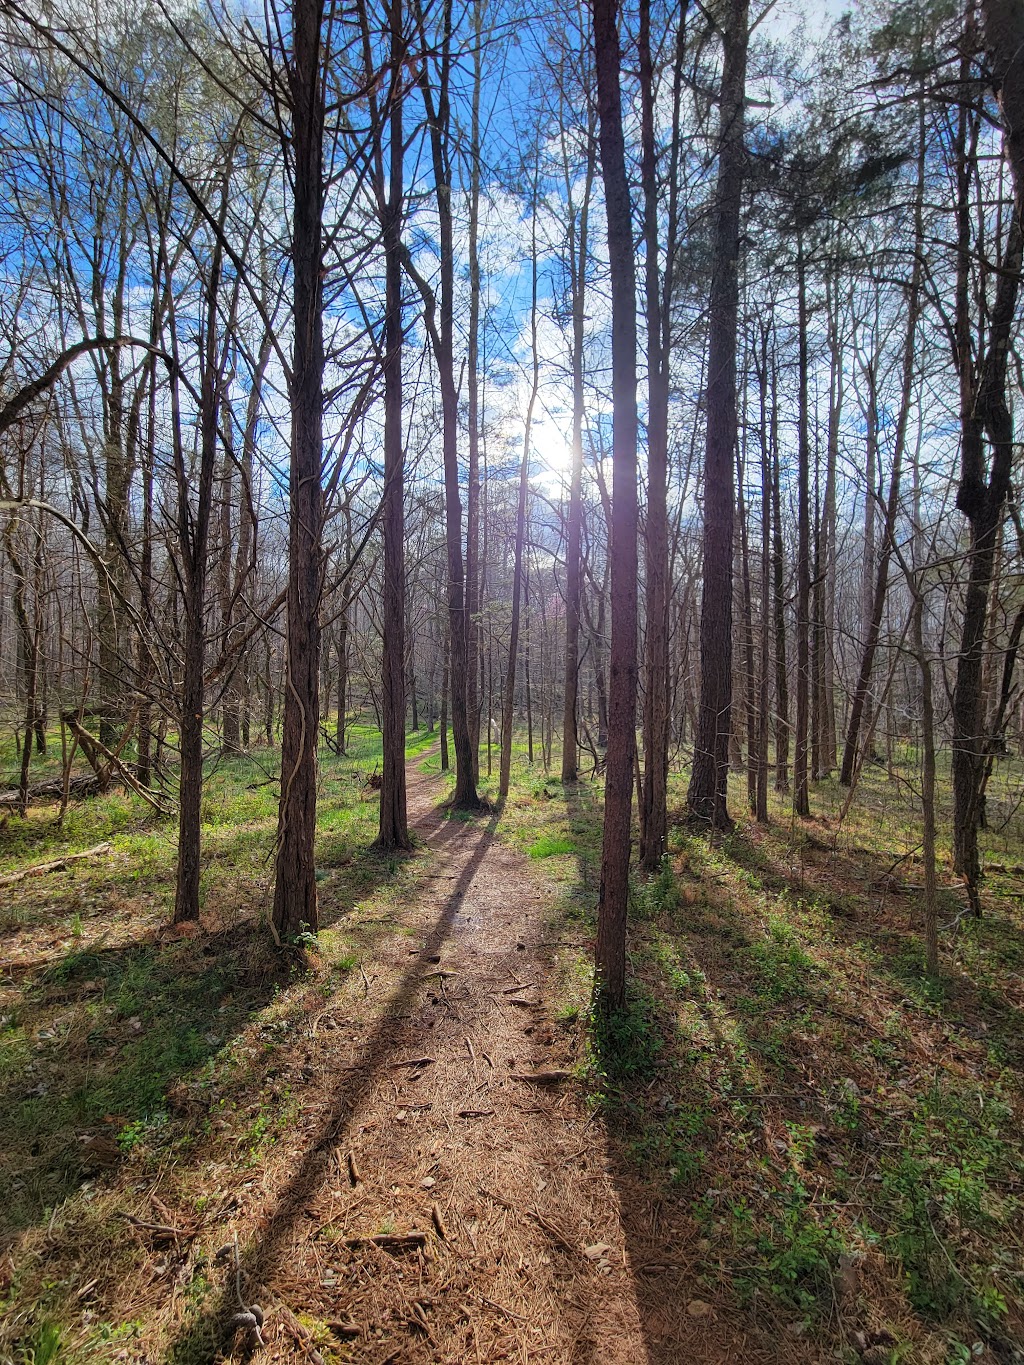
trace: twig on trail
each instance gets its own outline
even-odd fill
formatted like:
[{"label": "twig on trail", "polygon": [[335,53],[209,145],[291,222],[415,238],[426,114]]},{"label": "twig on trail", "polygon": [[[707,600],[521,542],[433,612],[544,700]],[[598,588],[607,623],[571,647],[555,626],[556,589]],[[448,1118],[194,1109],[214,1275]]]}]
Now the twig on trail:
[{"label": "twig on trail", "polygon": [[518,982],[512,986],[507,988],[503,988],[501,994],[508,995],[514,994],[518,991],[522,991],[530,989],[534,987],[535,983],[531,982],[524,983]]},{"label": "twig on trail", "polygon": [[310,1027],[310,1037],[315,1039],[317,1035],[317,1031],[322,1021],[333,1014],[333,1010],[329,1008],[320,1012],[313,1021]]},{"label": "twig on trail", "polygon": [[516,1072],[510,1072],[510,1078],[536,1085],[555,1085],[572,1078],[572,1072],[562,1069],[536,1071],[532,1073]]},{"label": "twig on trail", "polygon": [[364,990],[364,998],[368,998],[370,990],[369,982],[366,974],[361,962],[360,961],[359,968],[363,980]]},{"label": "twig on trail", "polygon": [[895,860],[881,877],[875,880],[881,880],[892,875],[896,869],[901,864],[911,858],[919,852],[922,846],[921,844],[917,844],[911,849],[899,856]]},{"label": "twig on trail", "polygon": [[484,1186],[479,1186],[479,1193],[510,1212],[518,1212],[515,1206],[504,1199]]},{"label": "twig on trail", "polygon": [[449,1235],[443,1220],[439,1209],[436,1203],[432,1203],[430,1211],[432,1222],[438,1234],[442,1241],[449,1241]]},{"label": "twig on trail", "polygon": [[494,1064],[490,1056],[486,1052],[482,1052],[481,1055],[487,1063],[491,1070],[495,1069],[494,1068]]},{"label": "twig on trail", "polygon": [[12,885],[34,875],[40,875],[54,871],[63,870],[68,864],[79,860],[95,858],[112,853],[112,845],[107,841],[82,852],[65,854],[61,857],[31,866],[10,874],[0,877],[0,886]]},{"label": "twig on trail", "polygon": [[485,1306],[498,1311],[514,1321],[524,1323],[529,1320],[498,1303],[482,1296],[480,1302]]},{"label": "twig on trail", "polygon": [[961,921],[970,914],[973,913],[969,905],[956,914],[954,918],[942,924],[941,928],[944,933],[957,929]]},{"label": "twig on trail", "polygon": [[[324,1365],[324,1358],[316,1347],[311,1332],[296,1316],[290,1309],[278,1300],[278,1309],[282,1327],[286,1330],[305,1353],[312,1365]],[[361,1329],[352,1324],[355,1329],[354,1334],[350,1329],[345,1335],[359,1335]],[[339,1329],[344,1324],[338,1323]]]},{"label": "twig on trail", "polygon": [[362,1328],[355,1322],[338,1319],[328,1319],[326,1325],[333,1334],[343,1338],[355,1338],[361,1336]]},{"label": "twig on trail", "polygon": [[414,1301],[411,1306],[411,1313],[409,1319],[410,1323],[421,1329],[425,1334],[432,1345],[436,1346],[436,1342],[423,1309],[420,1303]]},{"label": "twig on trail", "polygon": [[482,1365],[477,1335],[476,1324],[471,1311],[466,1303],[462,1302],[459,1305],[459,1309],[469,1325],[472,1334],[474,1345],[477,1365]]},{"label": "twig on trail", "polygon": [[416,1068],[436,1063],[436,1058],[430,1057],[421,1057],[402,1061],[391,1064],[391,1069]]},{"label": "twig on trail", "polygon": [[580,1254],[579,1248],[570,1243],[561,1231],[552,1223],[536,1210],[531,1209],[526,1212],[552,1239],[559,1246],[570,1255],[576,1255]]},{"label": "twig on trail", "polygon": [[134,1226],[177,1239],[182,1238],[192,1238],[196,1235],[196,1231],[188,1231],[165,1224],[149,1222],[139,1218],[134,1215],[122,1210],[117,1210],[115,1216],[126,1220]]},{"label": "twig on trail", "polygon": [[347,1155],[347,1165],[350,1183],[354,1188],[360,1183],[361,1177],[353,1152],[349,1151]]},{"label": "twig on trail", "polygon": [[408,1234],[381,1234],[346,1239],[345,1245],[352,1249],[357,1249],[362,1246],[373,1245],[382,1249],[396,1252],[416,1250],[421,1248],[426,1244],[427,1234],[419,1232],[413,1232]]},{"label": "twig on trail", "polygon": [[482,1110],[478,1109],[466,1109],[458,1112],[458,1117],[462,1119],[467,1119],[487,1117],[493,1116],[495,1111],[491,1109]]}]

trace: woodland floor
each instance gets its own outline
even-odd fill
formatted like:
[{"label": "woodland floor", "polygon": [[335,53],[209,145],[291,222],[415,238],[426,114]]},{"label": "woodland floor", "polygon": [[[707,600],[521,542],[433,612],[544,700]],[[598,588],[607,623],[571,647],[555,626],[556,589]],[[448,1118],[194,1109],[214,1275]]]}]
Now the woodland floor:
[{"label": "woodland floor", "polygon": [[[248,892],[210,888],[199,935],[168,935],[162,900],[121,892],[110,923],[96,924],[100,902],[80,893],[71,939],[39,918],[12,919],[0,1007],[8,1040],[0,1097],[11,1140],[0,1176],[8,1233],[0,1266],[0,1360],[26,1365],[93,1360],[186,1364],[247,1359],[370,1362],[739,1362],[1023,1360],[1020,1102],[1023,937],[1012,894],[967,944],[944,992],[929,994],[915,968],[904,882],[866,846],[830,841],[827,815],[795,843],[743,830],[723,848],[680,834],[663,875],[639,890],[632,938],[633,1004],[616,1037],[602,1037],[586,1020],[597,807],[586,783],[567,802],[558,784],[535,779],[504,812],[459,820],[444,810],[435,759],[421,753],[409,761],[409,805],[419,849],[410,859],[373,861],[339,836],[323,840],[321,948],[285,966],[246,917]],[[255,1301],[264,1311],[264,1349],[232,1316]],[[266,864],[252,874],[251,904],[265,902]],[[83,864],[75,875],[99,895],[103,871]],[[40,899],[37,879],[7,893]]]}]

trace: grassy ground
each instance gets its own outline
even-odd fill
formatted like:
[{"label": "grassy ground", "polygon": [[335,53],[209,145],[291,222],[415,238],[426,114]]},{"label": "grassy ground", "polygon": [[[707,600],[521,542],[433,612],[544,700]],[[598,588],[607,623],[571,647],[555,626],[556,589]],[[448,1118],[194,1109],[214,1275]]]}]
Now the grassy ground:
[{"label": "grassy ground", "polygon": [[[699,1295],[730,1295],[756,1324],[777,1323],[783,1360],[787,1341],[844,1361],[1024,1360],[1024,1159],[1020,1118],[1024,1031],[1024,830],[1017,806],[1024,770],[1016,759],[1000,765],[989,802],[984,920],[972,920],[946,863],[942,868],[943,977],[931,983],[923,973],[913,754],[893,774],[871,767],[849,815],[839,824],[843,792],[827,782],[814,791],[815,820],[796,823],[779,797],[766,831],[745,822],[716,844],[673,823],[670,854],[656,879],[634,881],[629,1012],[609,1030],[593,1028],[588,1012],[600,848],[600,787],[587,781],[568,791],[517,755],[513,795],[496,828],[562,888],[550,932],[561,1024],[577,1033],[581,1073],[609,1126],[622,1171],[659,1191],[667,1229],[691,1246]],[[4,887],[0,913],[6,946],[0,1004],[0,1361],[30,1362],[131,1359],[144,1325],[117,1312],[117,1277],[139,1276],[139,1263],[109,1190],[165,1191],[168,1226],[207,1227],[253,1179],[302,1106],[302,1077],[288,1065],[290,1043],[334,994],[354,991],[409,882],[409,864],[369,852],[376,825],[377,735],[356,727],[349,758],[323,755],[318,858],[323,926],[318,950],[305,961],[274,952],[262,924],[269,898],[276,813],[275,755],[266,752],[214,765],[204,800],[203,936],[197,940],[167,936],[173,893],[174,825],[120,792],[73,806],[60,830],[51,806],[8,820],[0,835],[0,874],[109,840],[113,854]],[[154,1242],[153,1299],[178,1263],[155,1231]],[[201,1263],[182,1292],[203,1298]],[[434,737],[411,736],[410,754],[428,750]]]},{"label": "grassy ground", "polygon": [[[266,932],[276,820],[275,754],[267,751],[212,764],[203,803],[202,937],[196,940],[168,935],[174,892],[175,827],[139,799],[119,791],[72,806],[58,828],[55,805],[32,808],[26,820],[10,817],[0,833],[0,874],[108,842],[111,854],[3,887],[0,910],[5,952],[0,1002],[0,1247],[9,1248],[20,1234],[36,1234],[35,1255],[0,1258],[0,1318],[36,1324],[27,1335],[0,1331],[0,1361],[74,1360],[65,1342],[49,1357],[45,1340],[64,1341],[58,1326],[71,1281],[47,1278],[37,1237],[57,1246],[64,1226],[75,1224],[77,1246],[95,1229],[95,1253],[118,1264],[108,1225],[98,1213],[103,1176],[132,1156],[141,1181],[173,1161],[188,1181],[192,1139],[218,1125],[232,1131],[238,1155],[230,1187],[287,1126],[296,1100],[274,1083],[273,1060],[311,1000],[324,997],[367,956],[407,875],[405,865],[369,850],[376,831],[377,797],[371,779],[380,757],[379,735],[367,727],[353,727],[348,757],[322,756],[317,857],[322,929],[316,957],[308,965],[274,951]],[[124,1324],[101,1320],[77,1340],[82,1359],[129,1331]],[[348,911],[369,897],[379,907],[380,923],[347,924]],[[190,1133],[195,1087],[215,1099],[198,1132]],[[409,756],[427,749],[436,739],[425,732],[408,737]],[[194,1201],[200,1213],[206,1198],[200,1178]]]},{"label": "grassy ground", "polygon": [[[816,788],[814,821],[795,822],[785,799],[775,798],[768,830],[741,819],[732,835],[713,843],[682,824],[683,784],[677,778],[670,854],[657,878],[634,880],[630,938],[631,998],[628,1014],[609,1029],[591,1029],[586,1071],[615,1136],[622,1163],[662,1186],[683,1238],[695,1233],[699,1279],[709,1295],[725,1287],[747,1305],[753,1321],[776,1315],[783,1333],[819,1342],[823,1357],[885,1361],[1024,1360],[1024,1243],[1021,1079],[1024,1062],[1024,836],[1018,811],[1024,771],[1018,760],[1002,765],[989,796],[992,829],[982,837],[988,867],[983,920],[964,915],[966,900],[943,854],[941,905],[943,974],[937,983],[926,978],[919,934],[922,878],[911,753],[896,772],[871,768],[843,825],[838,822],[845,792],[831,782]],[[557,782],[536,776],[511,805],[502,828],[530,856],[552,860],[564,885],[558,959],[565,1015],[587,1016],[594,909],[600,862],[600,801],[590,784],[566,796]],[[742,813],[745,793],[736,782],[730,809]]]}]

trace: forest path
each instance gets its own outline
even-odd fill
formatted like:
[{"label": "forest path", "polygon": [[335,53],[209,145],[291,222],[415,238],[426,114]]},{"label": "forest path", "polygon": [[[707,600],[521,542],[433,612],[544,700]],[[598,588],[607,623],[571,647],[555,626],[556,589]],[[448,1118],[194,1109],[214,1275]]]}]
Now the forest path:
[{"label": "forest path", "polygon": [[[246,1274],[268,1308],[268,1359],[318,1359],[311,1340],[290,1310],[332,1325],[336,1337],[350,1341],[345,1359],[377,1365],[512,1361],[621,1363],[762,1360],[701,1301],[676,1238],[683,1206],[667,1209],[610,1151],[602,1120],[588,1111],[576,1080],[533,1083],[521,1077],[566,1068],[571,1040],[550,1015],[546,912],[553,894],[532,864],[496,837],[498,815],[462,821],[439,809],[440,783],[420,770],[422,754],[408,766],[409,820],[430,856],[400,916],[403,932],[379,942],[365,964],[364,987],[327,1004],[309,1087],[322,1097],[296,1127],[296,1173],[268,1208]],[[407,1244],[377,1244],[370,1237],[413,1235]]]}]

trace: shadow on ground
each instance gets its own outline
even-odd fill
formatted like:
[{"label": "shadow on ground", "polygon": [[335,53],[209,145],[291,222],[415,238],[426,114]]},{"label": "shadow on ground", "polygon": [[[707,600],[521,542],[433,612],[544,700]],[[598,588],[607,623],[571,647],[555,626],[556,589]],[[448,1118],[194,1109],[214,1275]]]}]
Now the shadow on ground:
[{"label": "shadow on ground", "polygon": [[[597,1081],[649,1362],[662,1365],[684,1358],[724,1361],[742,1341],[740,1359],[753,1362],[817,1360],[855,1338],[923,1343],[951,1332],[989,1339],[996,1354],[1012,1338],[1013,1306],[1006,1326],[986,1317],[986,1239],[995,1235],[988,1211],[944,1194],[973,1169],[992,1204],[1019,1187],[1017,1134],[1001,1093],[1001,1067],[1021,1072],[1023,1017],[1007,986],[1024,953],[1021,928],[996,906],[981,924],[959,921],[959,938],[937,989],[924,977],[919,924],[920,896],[906,867],[896,882],[890,857],[862,849],[841,855],[824,840],[796,852],[788,867],[764,850],[756,832],[739,829],[702,856],[703,840],[684,838],[679,871],[634,889],[629,938],[633,996],[615,1035],[597,1039]],[[1000,959],[1000,980],[986,982],[985,951]],[[955,917],[960,901],[952,887],[944,894],[942,914]],[[858,1292],[843,1289],[844,1265],[856,1265]],[[569,810],[585,818],[571,792]]]},{"label": "shadow on ground", "polygon": [[[455,916],[493,835],[497,817],[492,817],[476,836],[476,847],[448,894],[420,949],[389,999],[376,1027],[363,1044],[357,1061],[335,1074],[325,1113],[312,1143],[308,1146],[295,1173],[277,1193],[261,1220],[262,1230],[239,1249],[242,1283],[263,1284],[287,1252],[290,1231],[305,1207],[329,1178],[336,1153],[360,1106],[401,1045],[403,1029],[401,1017],[407,1013],[424,978],[451,933]],[[164,1357],[169,1365],[201,1365],[227,1344],[233,1333],[229,1320],[237,1308],[234,1277],[229,1276],[222,1292],[203,1306],[169,1347]],[[465,827],[457,821],[441,821],[425,842],[433,849],[465,834]]]}]

